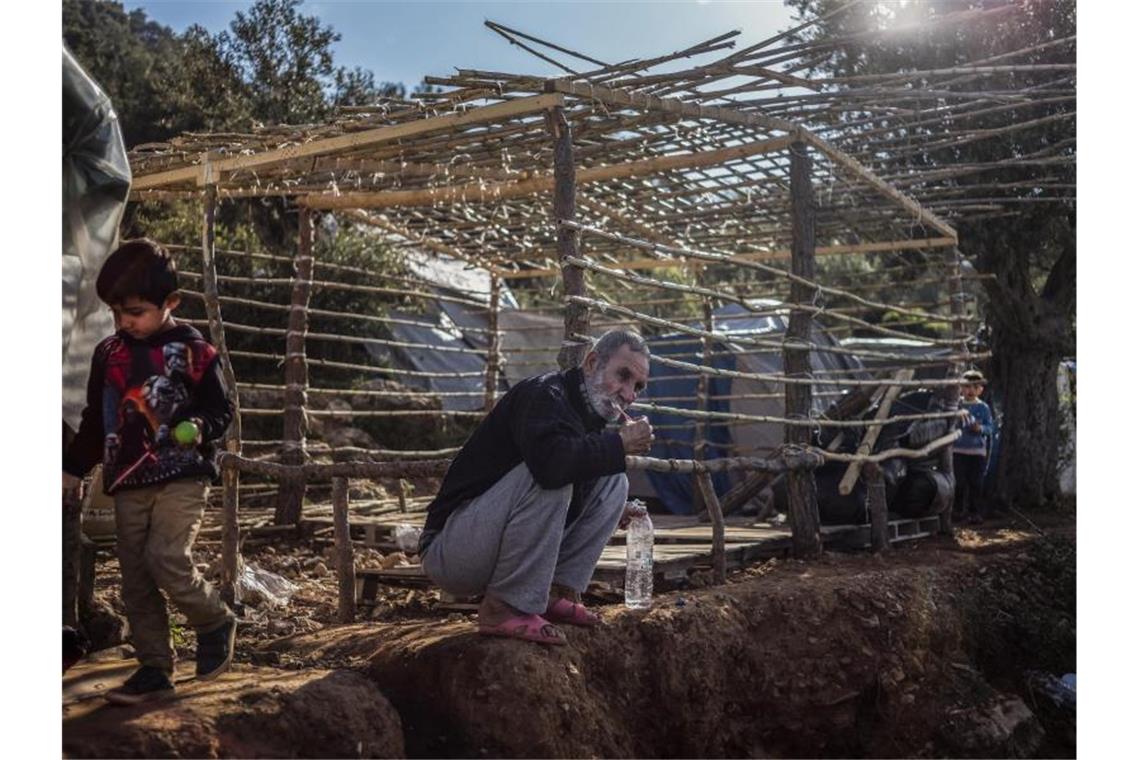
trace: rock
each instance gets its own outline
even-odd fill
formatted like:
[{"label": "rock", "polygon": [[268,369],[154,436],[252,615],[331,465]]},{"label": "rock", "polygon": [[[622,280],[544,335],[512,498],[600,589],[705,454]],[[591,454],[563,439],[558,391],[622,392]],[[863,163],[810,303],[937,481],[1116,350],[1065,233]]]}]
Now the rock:
[{"label": "rock", "polygon": [[379,566],[384,569],[390,569],[401,564],[403,558],[400,553],[394,552],[380,559]]},{"label": "rock", "polygon": [[319,670],[289,671],[243,666],[208,683],[178,678],[177,698],[133,707],[110,707],[99,698],[74,699],[68,704],[68,683],[79,689],[82,679],[103,681],[104,687],[115,684],[133,668],[133,663],[83,663],[69,672],[64,684],[63,755],[72,757],[404,757],[403,729],[397,712],[373,683],[356,672]]},{"label": "rock", "polygon": [[282,637],[291,635],[295,632],[295,628],[294,624],[285,620],[275,619],[269,621],[267,625],[267,630],[269,634],[273,636]]},{"label": "rock", "polygon": [[1000,694],[989,702],[954,716],[943,726],[941,738],[952,755],[964,757],[1034,757],[1044,738],[1044,730],[1032,712],[1020,698],[1007,694]]},{"label": "rock", "polygon": [[119,645],[125,642],[127,631],[127,622],[125,617],[118,615],[108,603],[97,600],[90,609],[85,610],[81,620],[81,627],[89,642],[88,651],[94,652]]}]

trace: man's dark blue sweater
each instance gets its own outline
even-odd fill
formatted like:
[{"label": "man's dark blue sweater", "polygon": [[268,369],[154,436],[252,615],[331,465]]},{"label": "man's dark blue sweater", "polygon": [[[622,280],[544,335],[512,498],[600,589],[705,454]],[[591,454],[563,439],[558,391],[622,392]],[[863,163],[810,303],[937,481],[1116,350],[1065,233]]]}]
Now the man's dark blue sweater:
[{"label": "man's dark blue sweater", "polygon": [[572,521],[582,509],[583,501],[600,477],[625,472],[625,454],[620,435],[614,431],[604,431],[606,421],[592,409],[586,398],[583,371],[576,368],[562,373],[554,372],[520,381],[503,396],[466,442],[449,467],[437,496],[429,505],[425,529],[426,540],[442,529],[449,515],[461,505],[483,493],[521,462],[525,462],[536,482],[544,489],[555,489],[573,483],[573,493],[567,522]]}]

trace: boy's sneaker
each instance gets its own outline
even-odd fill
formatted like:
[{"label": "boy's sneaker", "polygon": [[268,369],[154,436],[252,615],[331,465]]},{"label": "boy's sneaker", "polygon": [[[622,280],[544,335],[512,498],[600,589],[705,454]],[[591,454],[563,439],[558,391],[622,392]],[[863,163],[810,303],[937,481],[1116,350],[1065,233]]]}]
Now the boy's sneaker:
[{"label": "boy's sneaker", "polygon": [[224,623],[209,632],[201,632],[197,634],[196,677],[200,680],[210,680],[220,675],[229,669],[232,660],[237,626],[236,618],[228,617]]},{"label": "boy's sneaker", "polygon": [[143,665],[134,672],[122,685],[106,692],[104,696],[111,703],[121,705],[131,705],[172,695],[174,691],[174,686],[169,675],[163,670],[153,666]]}]

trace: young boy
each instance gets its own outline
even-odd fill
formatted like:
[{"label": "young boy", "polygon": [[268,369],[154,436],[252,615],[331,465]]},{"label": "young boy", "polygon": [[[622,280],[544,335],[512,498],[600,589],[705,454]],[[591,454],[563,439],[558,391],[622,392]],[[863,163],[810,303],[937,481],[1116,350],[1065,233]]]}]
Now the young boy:
[{"label": "young boy", "polygon": [[990,408],[980,397],[986,380],[979,370],[969,370],[963,374],[961,389],[960,409],[967,414],[959,425],[964,434],[954,443],[953,452],[955,482],[955,512],[958,517],[966,516],[971,525],[981,523],[990,513],[982,502],[981,496],[988,452],[988,438],[993,434],[993,423]]},{"label": "young boy", "polygon": [[192,326],[177,323],[171,315],[180,303],[175,265],[168,252],[148,239],[126,241],[108,257],[96,281],[97,296],[111,307],[117,332],[95,348],[87,391],[87,402],[78,433],[64,455],[63,470],[64,491],[75,491],[81,479],[96,463],[103,462],[104,492],[114,497],[117,528],[117,550],[122,576],[122,595],[140,668],[124,683],[105,695],[116,704],[132,704],[173,693],[174,654],[164,592],[197,631],[196,673],[199,679],[212,679],[230,668],[237,621],[218,593],[197,571],[190,552],[202,519],[210,481],[217,476],[210,442],[222,436],[234,414],[222,382],[217,353]]}]

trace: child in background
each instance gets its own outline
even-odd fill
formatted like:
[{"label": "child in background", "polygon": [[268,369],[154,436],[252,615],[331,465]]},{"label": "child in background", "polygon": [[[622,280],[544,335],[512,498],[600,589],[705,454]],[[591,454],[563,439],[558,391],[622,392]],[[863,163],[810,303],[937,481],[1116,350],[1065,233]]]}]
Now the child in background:
[{"label": "child in background", "polygon": [[202,520],[209,484],[217,475],[210,442],[222,436],[234,414],[222,381],[217,353],[194,327],[176,322],[171,314],[180,303],[175,265],[168,252],[149,239],[126,241],[108,257],[96,281],[97,296],[111,307],[117,332],[95,348],[80,429],[63,457],[64,493],[77,491],[81,478],[98,462],[103,462],[104,492],[114,497],[123,600],[139,667],[124,684],[106,693],[109,702],[128,705],[173,693],[174,655],[164,592],[197,631],[196,677],[212,679],[231,666],[237,621],[218,593],[197,571],[190,552]]},{"label": "child in background", "polygon": [[954,443],[953,452],[955,483],[955,516],[960,519],[964,516],[971,525],[980,523],[989,516],[989,511],[982,499],[982,489],[988,454],[988,440],[993,432],[993,420],[990,407],[979,398],[984,388],[985,378],[979,370],[970,370],[963,374],[961,389],[960,409],[965,413],[960,426],[964,434]]}]

